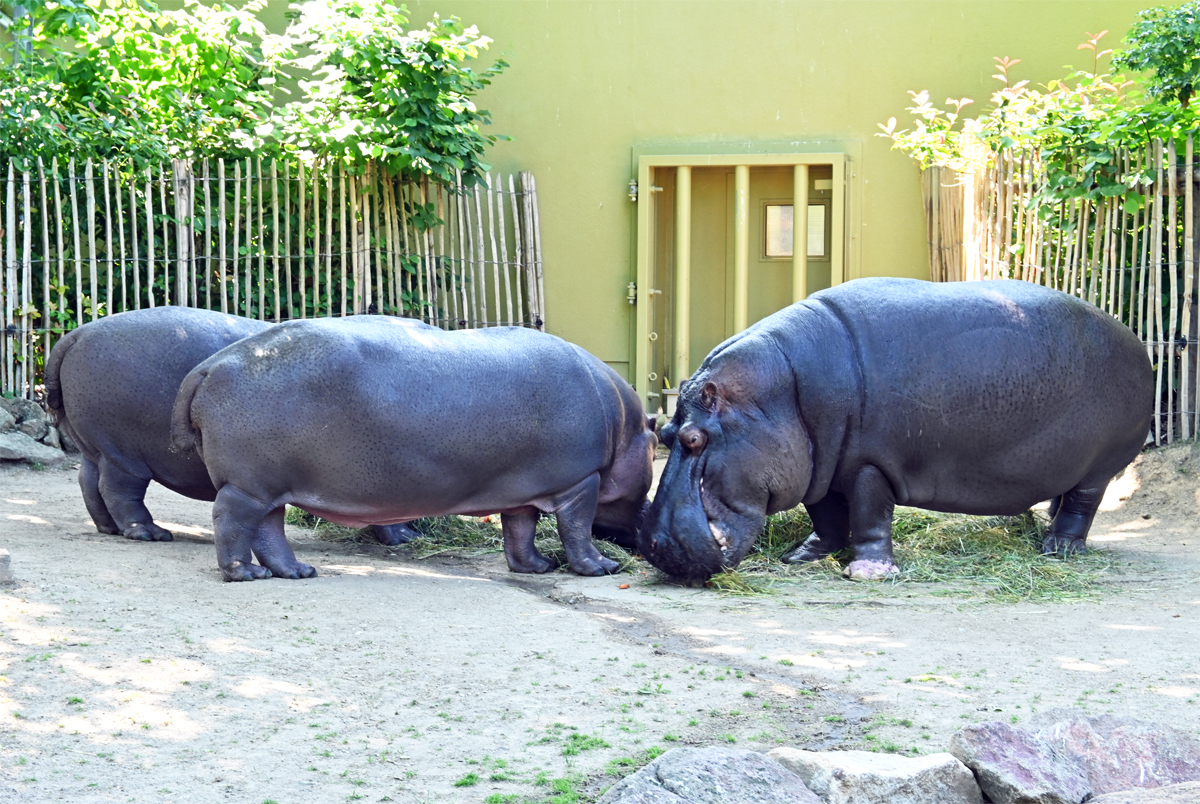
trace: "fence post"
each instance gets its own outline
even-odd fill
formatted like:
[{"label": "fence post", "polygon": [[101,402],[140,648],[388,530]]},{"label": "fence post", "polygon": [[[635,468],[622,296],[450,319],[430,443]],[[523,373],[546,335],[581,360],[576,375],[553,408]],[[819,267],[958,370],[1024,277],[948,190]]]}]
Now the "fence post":
[{"label": "fence post", "polygon": [[172,170],[177,248],[175,294],[176,304],[184,306],[189,305],[188,288],[190,257],[192,246],[190,210],[194,190],[193,183],[192,167],[189,161],[175,158],[172,162]]}]

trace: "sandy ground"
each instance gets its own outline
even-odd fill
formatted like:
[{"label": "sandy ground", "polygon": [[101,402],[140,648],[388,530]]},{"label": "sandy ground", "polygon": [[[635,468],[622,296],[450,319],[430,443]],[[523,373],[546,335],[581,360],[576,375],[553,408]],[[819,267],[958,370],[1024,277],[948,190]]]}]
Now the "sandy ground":
[{"label": "sandy ground", "polygon": [[1118,565],[1099,601],[1039,605],[938,597],[935,589],[816,580],[765,598],[740,598],[662,584],[651,577],[520,576],[506,572],[502,558],[415,560],[405,548],[319,542],[301,529],[288,530],[299,556],[322,573],[313,580],[222,584],[212,548],[209,506],[152,486],[149,503],[159,522],[177,533],[175,543],[139,544],[93,531],[71,469],[38,471],[11,465],[0,466],[0,547],[11,551],[17,583],[0,590],[0,802],[314,802],[355,800],[417,802],[588,801],[616,779],[605,770],[643,761],[654,747],[701,744],[940,751],[960,725],[991,718],[1020,722],[1042,708],[1072,706],[1145,718],[1200,732],[1200,587],[1200,454],[1186,446],[1148,453],[1113,487],[1091,537]]}]

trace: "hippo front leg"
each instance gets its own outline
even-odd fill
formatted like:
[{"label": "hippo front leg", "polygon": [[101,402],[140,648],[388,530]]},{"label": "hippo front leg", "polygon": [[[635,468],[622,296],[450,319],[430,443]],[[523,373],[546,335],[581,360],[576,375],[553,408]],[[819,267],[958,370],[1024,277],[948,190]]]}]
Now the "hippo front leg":
[{"label": "hippo front leg", "polygon": [[887,479],[879,469],[873,466],[866,466],[860,470],[853,483],[852,491],[849,497],[849,521],[854,558],[844,571],[844,575],[853,580],[873,580],[882,579],[900,572],[894,560],[891,533],[895,505],[893,489]]},{"label": "hippo front leg", "polygon": [[1107,482],[1091,488],[1076,488],[1066,492],[1051,507],[1052,523],[1042,545],[1043,554],[1066,556],[1085,551],[1087,534],[1100,504],[1107,486]]},{"label": "hippo front leg", "polygon": [[843,495],[831,491],[822,500],[805,506],[813,523],[814,531],[805,541],[791,549],[782,559],[786,563],[801,563],[819,560],[843,550],[848,546],[850,536],[849,513],[849,503]]},{"label": "hippo front leg", "polygon": [[598,505],[600,485],[600,477],[598,473],[590,476],[554,501],[558,532],[566,553],[571,570],[580,575],[595,576],[614,573],[620,568],[619,563],[601,555],[592,542],[591,532]]},{"label": "hippo front leg", "polygon": [[557,564],[537,550],[534,542],[539,510],[531,506],[500,512],[505,556],[510,571],[526,573],[544,573],[553,570]]},{"label": "hippo front leg", "polygon": [[395,546],[407,543],[423,535],[406,523],[398,523],[391,525],[374,525],[367,528],[367,532],[381,544],[388,546]]}]

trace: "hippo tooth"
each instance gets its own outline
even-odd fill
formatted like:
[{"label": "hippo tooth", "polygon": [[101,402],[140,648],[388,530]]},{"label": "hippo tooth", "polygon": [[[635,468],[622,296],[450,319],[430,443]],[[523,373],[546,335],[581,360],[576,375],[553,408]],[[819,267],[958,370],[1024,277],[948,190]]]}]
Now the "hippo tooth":
[{"label": "hippo tooth", "polygon": [[719,527],[713,522],[709,520],[709,526],[712,537],[720,546],[722,551],[724,552],[728,550],[728,542],[726,537]]}]

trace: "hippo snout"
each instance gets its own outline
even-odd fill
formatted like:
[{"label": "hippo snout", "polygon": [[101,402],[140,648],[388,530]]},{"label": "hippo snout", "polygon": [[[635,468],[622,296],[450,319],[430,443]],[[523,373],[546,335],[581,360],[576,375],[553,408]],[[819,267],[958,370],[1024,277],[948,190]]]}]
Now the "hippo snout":
[{"label": "hippo snout", "polygon": [[649,562],[672,577],[687,580],[705,580],[728,567],[727,555],[713,538],[709,522],[698,499],[690,505],[672,507],[659,504],[652,506],[639,532],[638,544],[642,553]]}]

